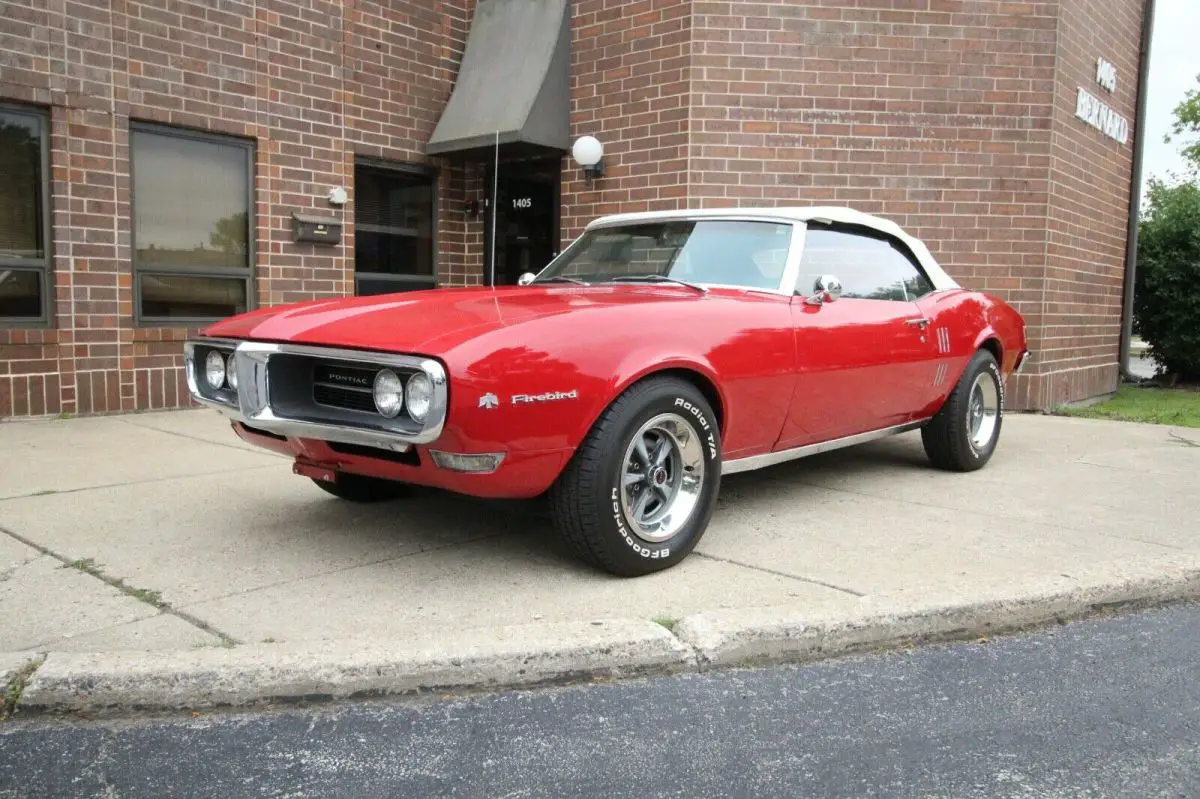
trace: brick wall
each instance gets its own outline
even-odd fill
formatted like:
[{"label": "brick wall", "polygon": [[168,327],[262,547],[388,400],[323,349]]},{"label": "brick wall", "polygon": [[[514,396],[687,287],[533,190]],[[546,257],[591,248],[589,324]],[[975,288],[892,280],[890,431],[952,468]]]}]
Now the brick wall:
[{"label": "brick wall", "polygon": [[606,175],[590,188],[571,158],[564,159],[561,234],[564,244],[578,235],[589,220],[606,213],[677,209],[688,203],[687,168],[689,124],[690,44],[693,3],[689,0],[640,0],[631,3],[612,0],[577,0],[574,4],[572,52],[572,136],[594,135],[604,142]]},{"label": "brick wall", "polygon": [[[1119,379],[1119,345],[1126,236],[1133,149],[1140,142],[1140,131],[1134,130],[1142,4],[1128,0],[1073,0],[1062,7],[1058,30],[1058,78],[1054,115],[1048,243],[1038,372],[1045,374],[1031,386],[1030,404],[1038,407],[1086,398],[1115,390]],[[1112,108],[1129,123],[1129,143],[1120,144],[1075,116],[1080,87]],[[1096,82],[1097,57],[1112,63],[1117,72],[1116,90],[1110,93]]]},{"label": "brick wall", "polygon": [[1036,329],[1043,291],[1054,83],[1056,2],[1007,3],[996,0],[909,2],[697,2],[694,56],[691,192],[702,205],[847,203],[863,211],[885,215],[924,240],[950,273],[974,288],[986,289],[1012,301]]},{"label": "brick wall", "polygon": [[[291,212],[334,211],[324,199],[329,187],[351,184],[355,154],[423,164],[422,151],[452,88],[475,0],[387,0],[227,0],[221,3],[114,0],[103,4],[62,0],[5,2],[0,31],[0,100],[37,104],[51,113],[54,329],[0,328],[0,416],[123,411],[186,405],[180,343],[190,331],[177,327],[135,327],[130,232],[129,119],[256,139],[257,292],[260,303],[270,304],[353,292],[353,213],[344,212],[344,241],[332,250],[291,243]],[[447,283],[468,283],[477,272],[461,201],[469,179],[462,167],[440,169],[440,278]]]},{"label": "brick wall", "polygon": [[[572,135],[596,134],[605,144],[606,176],[590,187],[568,157],[563,162],[561,237],[567,243],[592,217],[610,212],[753,203],[842,203],[889,216],[927,241],[953,276],[1011,300],[1026,315],[1037,359],[1010,395],[1014,407],[1034,407],[1099,394],[1114,388],[1131,145],[1121,147],[1074,117],[1077,87],[1083,85],[1132,122],[1142,0],[854,0],[726,2],[711,0],[575,0],[572,32]],[[308,209],[335,212],[323,199],[331,185],[351,186],[355,155],[417,163],[452,88],[476,0],[228,0],[224,3],[26,0],[7,3],[0,27],[0,100],[33,103],[51,110],[54,329],[0,328],[0,416],[119,411],[186,405],[179,351],[185,328],[134,326],[131,266],[129,127],[131,118],[250,138],[256,143],[257,294],[261,305],[353,292],[353,194],[338,248],[291,244],[290,214]],[[486,165],[439,163],[439,279],[450,286],[480,282],[486,224],[463,213],[465,200],[485,196]],[[1094,85],[1097,55],[1118,67],[1118,89],[1111,96]]]},{"label": "brick wall", "polygon": [[[1043,408],[1112,391],[1116,385],[1132,145],[1121,146],[1075,118],[1077,88],[1082,85],[1133,123],[1142,4],[1136,0],[1066,0],[1062,2],[981,0],[773,2],[710,2],[695,0],[690,194],[701,204],[833,202],[888,216],[926,240],[950,273],[972,287],[991,291],[1011,301],[1026,317],[1037,359],[1008,396],[1012,408]],[[1112,60],[1123,79],[1112,96],[1095,86],[1096,56]]]}]

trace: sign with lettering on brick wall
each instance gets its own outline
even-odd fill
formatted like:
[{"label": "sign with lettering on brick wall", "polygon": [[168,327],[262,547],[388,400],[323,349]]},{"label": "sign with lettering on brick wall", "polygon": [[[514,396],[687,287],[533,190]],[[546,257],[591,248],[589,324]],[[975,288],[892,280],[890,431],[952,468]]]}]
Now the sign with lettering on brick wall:
[{"label": "sign with lettering on brick wall", "polygon": [[[1105,103],[1082,87],[1078,88],[1076,116],[1085,122],[1121,144],[1127,144],[1129,137],[1129,122]],[[1117,73],[1114,65],[1102,58],[1097,58],[1095,80],[1102,89],[1111,94],[1116,90]]]}]

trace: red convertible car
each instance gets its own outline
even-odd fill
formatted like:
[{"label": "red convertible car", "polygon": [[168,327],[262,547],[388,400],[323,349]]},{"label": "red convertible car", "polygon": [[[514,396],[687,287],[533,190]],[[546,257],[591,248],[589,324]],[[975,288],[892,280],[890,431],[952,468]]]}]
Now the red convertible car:
[{"label": "red convertible car", "polygon": [[227,414],[241,439],[294,458],[294,470],[337,497],[359,502],[393,498],[415,484],[486,498],[548,498],[556,527],[581,559],[617,575],[636,576],[676,565],[695,547],[709,524],[722,477],[919,428],[930,462],[941,469],[969,471],[988,463],[1000,433],[1006,381],[1029,357],[1023,319],[997,297],[962,288],[944,272],[926,247],[891,221],[840,207],[712,209],[615,215],[599,219],[537,275],[526,274],[517,286],[438,289],[382,296],[330,299],[256,310],[215,323],[185,345],[187,377],[194,398]]}]

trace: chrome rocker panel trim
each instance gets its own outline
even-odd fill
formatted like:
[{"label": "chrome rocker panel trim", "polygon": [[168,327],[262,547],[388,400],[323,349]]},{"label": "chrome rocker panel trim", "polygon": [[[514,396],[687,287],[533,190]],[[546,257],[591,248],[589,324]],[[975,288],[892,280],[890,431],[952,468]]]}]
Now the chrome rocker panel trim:
[{"label": "chrome rocker panel trim", "polygon": [[[439,438],[444,428],[448,407],[448,382],[445,368],[433,359],[397,354],[313,346],[209,338],[199,338],[185,342],[185,370],[189,391],[198,402],[248,426],[289,438],[305,438],[406,452],[412,445],[430,443]],[[426,421],[417,432],[391,428],[383,417],[375,424],[354,425],[280,416],[271,406],[267,378],[270,358],[276,354],[304,356],[343,362],[349,364],[422,370],[434,384],[433,397]],[[238,386],[236,406],[202,395],[196,378],[195,346],[206,346],[234,352]]]},{"label": "chrome rocker panel trim", "polygon": [[922,427],[933,417],[928,417],[915,421],[845,437],[806,445],[800,447],[753,456],[723,461],[722,468],[722,475],[734,474],[761,469],[825,452],[870,442],[912,431]]}]

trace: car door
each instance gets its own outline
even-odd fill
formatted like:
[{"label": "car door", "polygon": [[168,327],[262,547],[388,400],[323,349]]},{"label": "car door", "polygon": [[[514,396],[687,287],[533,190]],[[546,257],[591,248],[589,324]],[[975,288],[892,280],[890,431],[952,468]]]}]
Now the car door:
[{"label": "car door", "polygon": [[[785,449],[889,427],[910,421],[926,396],[934,373],[937,348],[927,332],[928,322],[917,303],[908,297],[907,276],[891,238],[869,229],[841,225],[811,224],[806,232],[796,296],[792,300],[797,377],[787,420],[777,448]],[[833,276],[842,284],[841,294],[823,302],[814,302],[814,284],[823,275]]]},{"label": "car door", "polygon": [[903,273],[907,297],[915,303],[925,321],[920,324],[930,349],[924,361],[915,365],[914,382],[922,389],[913,413],[913,418],[926,418],[936,413],[951,390],[970,356],[972,340],[968,331],[974,327],[969,322],[974,303],[962,304],[960,291],[938,292],[916,258],[903,244],[896,242],[893,246],[898,269]]}]

